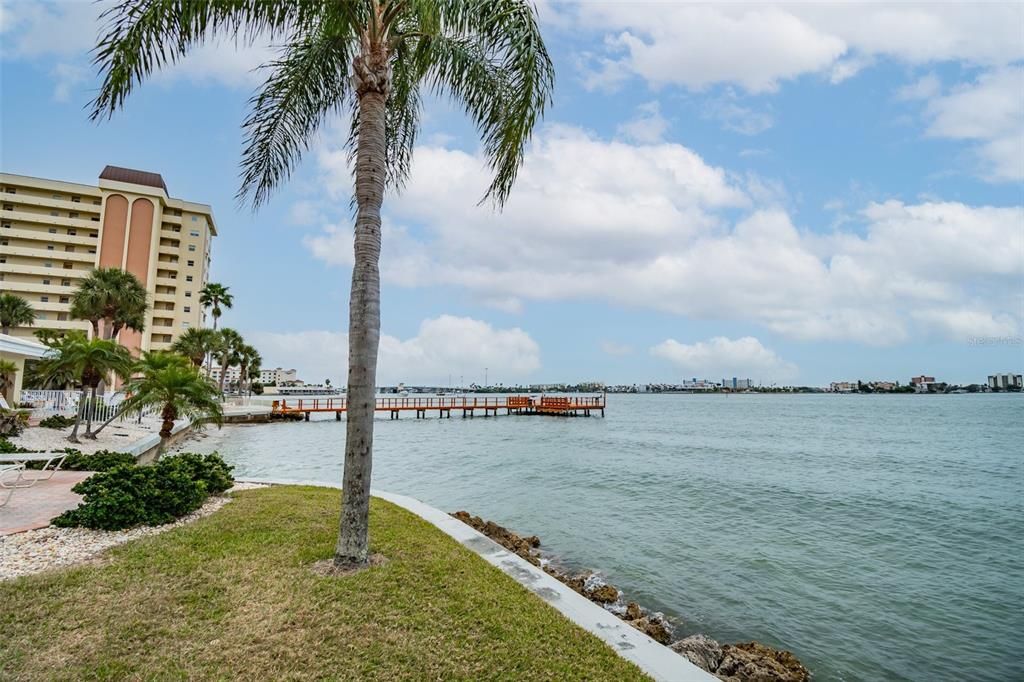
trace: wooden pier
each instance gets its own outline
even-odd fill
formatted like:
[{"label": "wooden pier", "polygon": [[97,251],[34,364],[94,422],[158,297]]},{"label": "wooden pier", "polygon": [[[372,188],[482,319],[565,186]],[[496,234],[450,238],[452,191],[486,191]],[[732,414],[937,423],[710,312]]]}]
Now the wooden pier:
[{"label": "wooden pier", "polygon": [[[442,418],[450,418],[453,411],[465,417],[472,417],[481,412],[484,417],[497,416],[502,412],[507,415],[591,416],[592,411],[603,417],[606,405],[606,395],[585,397],[543,396],[539,397],[523,396],[481,397],[418,397],[376,398],[375,412],[389,412],[390,419],[398,419],[403,412],[414,412],[417,419],[426,418],[430,413]],[[347,411],[347,397],[273,401],[271,415],[281,418],[303,418],[308,422],[312,413],[334,413],[337,420],[341,420],[341,414]]]}]

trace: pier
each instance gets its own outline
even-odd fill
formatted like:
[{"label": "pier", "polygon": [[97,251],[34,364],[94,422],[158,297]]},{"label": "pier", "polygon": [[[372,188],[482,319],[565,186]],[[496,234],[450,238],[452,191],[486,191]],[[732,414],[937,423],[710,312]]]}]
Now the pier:
[{"label": "pier", "polygon": [[[583,397],[547,396],[455,397],[418,397],[376,398],[375,412],[388,412],[391,419],[398,419],[403,412],[413,412],[418,420],[434,414],[440,418],[451,418],[452,412],[461,413],[462,417],[474,417],[479,413],[483,416],[514,415],[590,416],[593,411],[603,417],[606,405],[606,395]],[[272,401],[271,416],[282,418],[303,418],[308,422],[312,413],[334,413],[337,420],[341,420],[341,414],[347,411],[347,397],[331,398],[300,399],[291,401],[284,399]]]}]

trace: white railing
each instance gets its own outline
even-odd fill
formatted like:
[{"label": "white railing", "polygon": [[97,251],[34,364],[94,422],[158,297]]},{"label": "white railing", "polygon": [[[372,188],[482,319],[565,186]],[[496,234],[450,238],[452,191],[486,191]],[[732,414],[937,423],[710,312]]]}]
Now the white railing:
[{"label": "white railing", "polygon": [[[59,414],[72,416],[78,413],[81,396],[80,391],[44,390],[22,390],[20,402],[34,404],[32,417],[43,417]],[[120,404],[126,397],[121,393],[107,393],[102,396],[97,396],[95,401],[86,398],[87,402],[82,414],[84,420],[91,415],[92,420],[103,422],[115,416],[120,408]],[[156,414],[160,411],[159,407],[150,407],[140,411],[134,411],[120,416],[120,421],[135,420]]]}]

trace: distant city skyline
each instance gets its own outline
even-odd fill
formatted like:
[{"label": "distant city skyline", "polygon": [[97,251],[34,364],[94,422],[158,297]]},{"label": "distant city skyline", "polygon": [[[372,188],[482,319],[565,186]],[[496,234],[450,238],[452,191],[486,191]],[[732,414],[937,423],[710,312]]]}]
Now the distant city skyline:
[{"label": "distant city skyline", "polygon": [[[487,180],[471,125],[445,102],[430,99],[409,185],[384,203],[381,382],[446,385],[449,375],[478,383],[537,383],[590,380],[655,383],[683,377],[748,377],[756,382],[819,386],[856,377],[902,381],[927,371],[950,383],[980,383],[991,373],[1020,372],[1024,356],[1024,97],[1024,8],[1018,4],[916,6],[665,4],[644,13],[625,3],[543,3],[542,24],[558,70],[555,101],[529,150],[511,201],[501,215],[478,203]],[[97,86],[89,59],[101,4],[5,1],[0,15],[3,172],[92,184],[106,164],[160,173],[175,195],[210,205],[218,221],[209,279],[229,285],[237,303],[221,320],[260,347],[265,366],[295,367],[299,376],[345,385],[347,354],[346,324],[351,243],[350,180],[343,124],[329,120],[291,182],[257,213],[235,203],[244,105],[261,76],[253,69],[275,54],[267,44],[209,46],[133,93],[130,110],[98,125],[88,121],[85,107]]]}]

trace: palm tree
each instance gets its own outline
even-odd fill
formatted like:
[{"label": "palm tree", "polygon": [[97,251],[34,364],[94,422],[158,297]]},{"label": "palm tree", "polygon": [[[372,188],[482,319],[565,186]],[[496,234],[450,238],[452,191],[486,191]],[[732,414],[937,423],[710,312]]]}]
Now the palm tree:
[{"label": "palm tree", "polygon": [[96,388],[104,377],[112,373],[125,377],[130,373],[133,361],[129,352],[112,340],[95,338],[89,339],[81,332],[73,332],[65,336],[59,345],[52,347],[49,353],[40,362],[42,375],[48,379],[57,379],[73,376],[81,386],[81,391],[75,425],[68,440],[79,444],[77,435],[83,413],[87,420],[85,436],[90,438],[93,412],[89,407],[95,404]]},{"label": "palm tree", "polygon": [[228,309],[232,308],[233,302],[233,297],[229,292],[229,288],[221,284],[212,282],[205,285],[200,291],[199,301],[204,308],[210,308],[213,319],[213,329],[216,330],[219,317],[222,315],[222,311],[221,306]]},{"label": "palm tree", "polygon": [[171,350],[188,358],[197,368],[202,366],[208,353],[212,351],[218,340],[218,333],[212,329],[195,327],[189,327],[172,343]]},{"label": "palm tree", "polygon": [[[138,391],[138,382],[146,376],[170,367],[195,368],[191,359],[176,352],[156,351],[143,351],[141,357],[134,362],[130,371],[132,377],[121,389],[127,397]],[[93,432],[90,437],[94,439],[103,429],[115,420],[128,412],[126,408],[128,404],[127,398],[109,419]]]},{"label": "palm tree", "polygon": [[253,346],[243,343],[238,350],[240,373],[239,385],[238,389],[241,394],[246,383],[253,372],[258,374],[262,359],[258,351]]},{"label": "palm tree", "polygon": [[92,107],[92,118],[109,117],[122,106],[130,93],[154,70],[176,62],[205,41],[226,35],[250,43],[259,35],[281,42],[280,56],[266,65],[267,78],[250,102],[253,109],[243,124],[246,140],[239,197],[249,197],[257,207],[288,178],[326,118],[339,111],[352,117],[349,144],[355,167],[354,263],[350,288],[348,394],[343,503],[334,564],[364,566],[368,556],[368,525],[377,357],[380,331],[379,257],[381,242],[381,207],[386,187],[399,188],[409,172],[424,94],[446,96],[461,104],[479,131],[493,177],[486,194],[500,207],[509,195],[533,128],[550,101],[554,74],[530,0],[379,0],[247,2],[189,2],[122,0],[103,14],[108,26],[97,47],[95,61],[104,80]]},{"label": "palm tree", "polygon": [[0,333],[8,335],[13,327],[30,326],[35,322],[35,312],[29,303],[23,298],[14,294],[3,292],[0,296]]},{"label": "palm tree", "polygon": [[122,328],[128,327],[140,332],[144,329],[145,317],[148,306],[146,289],[136,276],[119,268],[96,268],[87,278],[80,283],[71,300],[71,318],[88,320],[92,326],[93,338],[100,338],[99,321],[106,321],[106,339],[114,339]]},{"label": "palm tree", "polygon": [[220,339],[219,344],[216,349],[215,353],[220,363],[221,371],[219,379],[219,390],[223,393],[227,371],[229,367],[238,365],[240,361],[240,350],[245,345],[243,337],[235,330],[228,328],[224,328],[218,332]]},{"label": "palm tree", "polygon": [[223,414],[217,399],[216,389],[194,367],[178,363],[169,363],[163,366],[155,366],[148,369],[130,383],[134,394],[124,401],[123,409],[127,412],[140,410],[155,406],[160,407],[162,424],[159,434],[164,441],[170,437],[175,421],[183,417],[189,418],[193,425],[199,427],[206,421],[211,421],[220,426],[223,422]]},{"label": "palm tree", "polygon": [[[4,398],[13,405],[13,390],[18,370],[18,366],[12,361],[0,359],[0,397]],[[11,391],[10,396],[7,391]]]}]

